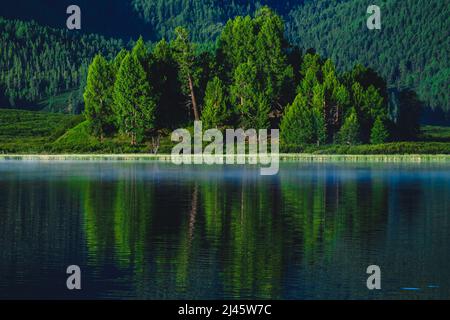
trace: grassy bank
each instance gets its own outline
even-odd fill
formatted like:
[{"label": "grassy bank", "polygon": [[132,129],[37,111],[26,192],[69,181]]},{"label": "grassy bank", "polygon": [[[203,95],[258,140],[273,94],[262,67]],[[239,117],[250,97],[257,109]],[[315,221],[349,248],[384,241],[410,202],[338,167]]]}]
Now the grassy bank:
[{"label": "grassy bank", "polygon": [[[344,162],[367,163],[450,163],[450,155],[329,155],[307,154],[280,154],[279,158],[281,162]],[[14,160],[33,161],[132,161],[134,162],[139,161],[146,162],[150,161],[167,162],[172,162],[172,155],[155,155],[133,154],[61,154],[59,155],[0,155],[0,161]]]},{"label": "grassy bank", "polygon": [[84,120],[83,116],[70,115],[50,113],[16,110],[0,109],[0,153],[24,153],[28,154],[33,153],[44,153],[51,150],[53,142],[66,133],[71,128],[75,127]]},{"label": "grassy bank", "polygon": [[335,154],[348,155],[401,155],[405,154],[410,155],[418,154],[427,155],[450,154],[450,142],[428,142],[418,141],[416,142],[397,142],[375,145],[353,145],[355,146],[343,145],[311,146],[297,147],[285,147],[281,150],[286,153],[302,153],[322,155],[327,154],[331,155]]},{"label": "grassy bank", "polygon": [[[127,137],[120,136],[110,137],[101,141],[90,134],[83,116],[69,115],[39,112],[0,109],[0,154],[42,155],[74,154],[83,155],[108,154],[112,155],[125,154],[140,154],[146,156],[154,150],[149,140],[137,146],[131,146]],[[387,155],[450,155],[450,127],[437,127],[427,126],[422,129],[421,141],[413,142],[397,142],[378,145],[367,145],[345,146],[341,145],[313,146],[285,146],[281,148],[281,153],[289,153],[296,157],[300,154],[313,155],[318,159],[326,155],[375,155],[383,157]],[[158,154],[170,154],[174,143],[170,141],[170,132],[166,132],[160,143]]]}]

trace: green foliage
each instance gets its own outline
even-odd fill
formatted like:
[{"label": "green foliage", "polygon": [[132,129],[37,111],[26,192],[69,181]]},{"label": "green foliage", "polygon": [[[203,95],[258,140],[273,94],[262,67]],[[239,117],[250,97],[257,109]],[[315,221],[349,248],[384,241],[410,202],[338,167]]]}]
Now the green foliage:
[{"label": "green foliage", "polygon": [[84,94],[85,108],[84,114],[89,123],[91,129],[94,135],[101,137],[101,140],[107,134],[112,132],[115,119],[113,109],[113,96],[115,75],[113,65],[104,59],[101,55],[97,55],[89,67],[86,90]]},{"label": "green foliage", "polygon": [[[448,81],[450,73],[450,50],[443,49],[448,45],[449,15],[449,4],[441,0],[420,1],[412,0],[388,0],[378,3],[382,13],[382,31],[368,31],[366,25],[367,15],[364,15],[368,5],[365,1],[353,0],[334,1],[326,0],[306,1],[290,12],[288,19],[288,38],[294,43],[306,48],[315,48],[319,54],[325,54],[337,63],[338,70],[350,71],[353,67],[356,60],[378,71],[383,78],[387,79],[388,85],[399,89],[406,88],[419,92],[419,98],[427,105],[445,110],[450,110],[450,99],[448,87]],[[429,23],[432,16],[435,23]]]},{"label": "green foliage", "polygon": [[280,125],[281,137],[281,141],[282,145],[295,145],[299,146],[314,143],[315,138],[315,134],[313,116],[312,112],[307,103],[307,97],[301,94],[299,94],[294,101],[292,105],[288,106],[283,117]]},{"label": "green foliage", "polygon": [[425,126],[421,128],[421,140],[426,141],[450,142],[450,127],[432,126]]},{"label": "green foliage", "polygon": [[84,116],[79,116],[50,113],[3,109],[0,109],[0,153],[38,153],[47,152],[50,148],[51,143],[60,137],[69,129],[75,126],[84,120]]},{"label": "green foliage", "polygon": [[235,112],[239,119],[238,121],[238,125],[244,128],[267,128],[269,125],[269,121],[270,105],[268,100],[262,92],[258,83],[258,72],[256,64],[249,58],[248,62],[240,64],[234,71],[233,81],[230,89],[232,104],[235,108]]},{"label": "green foliage", "polygon": [[388,130],[385,125],[384,122],[380,116],[378,116],[372,128],[371,133],[371,138],[370,140],[371,144],[381,144],[387,142],[389,138],[389,134]]},{"label": "green foliage", "polygon": [[338,142],[341,144],[354,145],[360,143],[360,127],[357,115],[355,109],[351,109],[351,110],[338,134]]},{"label": "green foliage", "polygon": [[[284,24],[280,17],[267,7],[263,7],[256,12],[254,18],[248,17],[237,17],[227,23],[218,41],[218,62],[223,65],[225,76],[236,84],[236,78],[245,72],[251,72],[254,81],[253,86],[255,96],[263,95],[272,110],[279,109],[287,103],[291,101],[293,88],[290,87],[293,79],[293,68],[288,64],[287,51],[288,45],[284,35]],[[245,68],[253,70],[242,70]]]},{"label": "green foliage", "polygon": [[[286,35],[292,44],[300,46],[304,49],[315,48],[317,52],[332,59],[339,71],[351,71],[357,61],[377,71],[386,81],[389,87],[398,90],[409,89],[418,93],[418,97],[425,105],[450,110],[448,83],[450,75],[448,42],[449,8],[446,1],[387,0],[380,4],[382,12],[382,31],[368,31],[366,27],[366,15],[367,3],[357,0],[324,0],[310,1],[298,0],[288,1],[266,0],[255,1],[247,0],[222,1],[216,0],[191,1],[183,0],[135,0],[117,1],[97,0],[95,7],[103,8],[108,5],[121,8],[119,17],[112,16],[109,20],[128,19],[124,24],[128,28],[118,28],[117,35],[143,34],[146,38],[156,42],[161,38],[175,39],[175,27],[182,26],[191,31],[191,41],[199,43],[198,47],[214,52],[214,41],[218,38],[226,40],[223,30],[236,40],[221,42],[225,50],[233,49],[233,56],[226,54],[233,68],[225,68],[230,79],[237,65],[247,61],[247,52],[257,54],[261,61],[268,57],[270,62],[263,66],[263,73],[271,74],[271,68],[276,70],[276,76],[261,77],[268,94],[286,101],[270,101],[272,108],[290,104],[295,95],[289,96],[284,93],[277,97],[277,87],[290,84],[280,84],[292,76],[289,70],[282,67],[283,61],[277,53],[283,42],[279,42],[280,18],[273,15],[261,14],[260,24],[256,25],[253,18],[239,18],[240,23],[235,22],[232,29],[226,22],[238,15],[245,17],[252,14],[264,4],[272,8],[286,21]],[[123,47],[120,41],[107,40],[100,36],[82,34],[43,27],[33,23],[1,20],[0,25],[1,43],[0,70],[11,70],[12,75],[0,74],[0,104],[5,105],[30,105],[34,107],[40,101],[62,93],[82,89],[72,99],[72,112],[80,112],[82,107],[82,91],[89,61],[98,52],[109,58]],[[8,6],[19,12],[15,15],[21,17],[21,11],[34,5],[28,1],[25,5]],[[135,24],[140,17],[147,25],[141,29],[142,23]],[[40,3],[38,9],[43,10],[50,4]],[[364,79],[355,79],[366,89]],[[97,23],[103,25],[106,19],[98,19]],[[202,88],[197,88],[197,94],[201,96]],[[385,98],[385,91],[379,90],[381,96]],[[261,50],[263,46],[267,52],[266,57]],[[433,17],[434,23],[429,23],[429,17]],[[370,82],[380,89],[371,78]]]},{"label": "green foliage", "polygon": [[[113,138],[107,137],[102,142],[90,134],[89,125],[82,116],[78,116],[49,113],[2,109],[0,113],[0,153],[32,154],[75,153],[146,153],[150,152],[148,142],[131,147],[128,138],[119,135]],[[450,154],[450,129],[446,127],[438,127],[428,126],[423,128],[423,142],[400,142],[375,145],[358,145],[354,146],[342,145],[326,145],[322,146],[310,145],[299,145],[296,140],[293,145],[282,143],[281,152],[300,152],[320,154],[444,154]],[[170,134],[166,133],[160,143],[159,153],[169,153],[174,145],[170,140]],[[282,134],[289,131],[282,130]],[[298,133],[294,129],[291,133]]]},{"label": "green foliage", "polygon": [[[92,58],[98,53],[110,58],[124,46],[121,40],[108,40],[100,36],[74,33],[64,29],[60,30],[41,26],[33,22],[25,22],[14,20],[6,20],[0,17],[0,70],[8,72],[0,72],[0,105],[16,107],[26,105],[39,107],[39,103],[44,100],[43,104],[47,106],[47,109],[72,113],[81,113],[83,104],[83,90],[87,74],[87,68]],[[55,97],[67,99],[59,104],[49,100]],[[60,95],[67,92],[71,94]],[[58,106],[61,110],[55,110]]]},{"label": "green foliage", "polygon": [[229,119],[230,113],[228,109],[228,100],[226,91],[224,86],[221,80],[217,77],[216,77],[208,83],[205,96],[203,109],[201,119],[203,123],[203,128],[205,129],[218,128],[225,125]]},{"label": "green foliage", "polygon": [[146,131],[154,128],[155,124],[155,114],[156,102],[151,88],[149,84],[147,75],[138,58],[133,54],[127,54],[122,63],[117,75],[117,79],[114,88],[114,101],[115,111],[118,121],[118,125],[121,131],[131,136],[131,144],[135,145],[142,140]]},{"label": "green foliage", "polygon": [[292,153],[299,152],[311,154],[349,155],[446,155],[450,154],[450,143],[446,142],[392,142],[394,143],[389,143],[373,145],[330,145],[318,147],[316,146],[282,146],[282,152],[288,152]]},{"label": "green foliage", "polygon": [[172,44],[174,56],[179,66],[179,73],[180,79],[183,84],[184,93],[190,97],[195,120],[200,120],[200,116],[195,91],[195,87],[198,86],[199,75],[201,71],[197,63],[195,55],[195,46],[190,41],[189,31],[181,27],[175,28],[176,37]]},{"label": "green foliage", "polygon": [[[331,60],[323,60],[317,54],[307,53],[303,58],[303,62],[300,67],[301,80],[297,88],[298,96],[296,100],[301,101],[302,108],[309,111],[297,112],[296,116],[304,117],[301,125],[297,124],[297,131],[306,131],[298,134],[304,138],[299,139],[293,139],[286,143],[290,145],[295,144],[295,140],[302,144],[306,143],[319,145],[340,141],[346,144],[353,144],[362,142],[369,143],[371,129],[377,117],[387,118],[388,106],[387,100],[381,95],[386,85],[371,71],[358,65],[352,73],[340,75]],[[286,130],[283,121],[293,122],[289,117],[282,120],[281,130]],[[309,120],[312,125],[305,125]]]},{"label": "green foliage", "polygon": [[[180,27],[175,29],[175,38],[169,42],[162,40],[155,45],[147,45],[142,37],[135,42],[131,52],[122,49],[115,57],[97,55],[90,65],[84,93],[86,108],[85,114],[92,132],[102,139],[111,132],[107,140],[130,137],[132,148],[139,150],[142,141],[151,144],[150,137],[156,138],[167,134],[166,130],[189,125],[191,108],[196,120],[202,119],[206,129],[228,125],[236,127],[263,129],[280,127],[283,145],[292,147],[323,146],[337,142],[346,145],[386,141],[390,132],[393,140],[414,139],[417,135],[421,104],[414,92],[404,90],[388,94],[386,81],[373,70],[359,64],[346,73],[341,73],[331,59],[323,59],[311,50],[303,56],[296,50],[292,50],[284,36],[284,25],[282,19],[267,7],[261,7],[254,16],[238,17],[228,22],[218,40],[216,53],[199,51],[191,40],[188,30]],[[85,132],[79,128],[70,135]],[[23,32],[18,32],[20,37],[26,36]]]},{"label": "green foliage", "polygon": [[210,41],[220,35],[224,25],[228,19],[238,15],[244,15],[251,14],[256,9],[262,5],[269,5],[273,8],[278,8],[286,12],[288,5],[278,0],[262,0],[258,1],[244,0],[223,1],[219,0],[187,1],[185,0],[131,0],[134,9],[144,21],[148,22],[155,31],[157,38],[164,38],[169,39],[174,37],[174,29],[181,25],[191,30],[194,40],[200,42]]},{"label": "green foliage", "polygon": [[[368,4],[357,0],[341,0],[337,2],[329,0],[306,1],[302,0],[287,1],[265,0],[259,1],[241,0],[224,2],[217,0],[194,1],[172,0],[133,0],[134,9],[143,19],[151,24],[159,37],[171,38],[175,27],[182,25],[191,30],[193,40],[199,42],[208,42],[222,36],[220,31],[228,29],[227,20],[238,15],[245,17],[262,5],[268,5],[282,15],[287,25],[286,35],[291,42],[306,49],[313,48],[335,61],[339,70],[352,70],[356,60],[378,71],[387,81],[390,86],[394,86],[398,89],[407,88],[418,92],[421,100],[435,108],[450,109],[448,83],[450,73],[449,50],[443,50],[443,46],[448,45],[449,8],[446,2],[441,0],[422,1],[410,0],[387,0],[380,4],[382,12],[382,30],[371,32],[367,31],[365,14]],[[245,28],[245,22],[233,31],[240,34],[245,38],[251,28]],[[235,57],[240,62],[244,62],[241,54]],[[429,23],[429,17],[433,17],[437,23]],[[241,46],[242,50],[247,51],[246,46]]]}]

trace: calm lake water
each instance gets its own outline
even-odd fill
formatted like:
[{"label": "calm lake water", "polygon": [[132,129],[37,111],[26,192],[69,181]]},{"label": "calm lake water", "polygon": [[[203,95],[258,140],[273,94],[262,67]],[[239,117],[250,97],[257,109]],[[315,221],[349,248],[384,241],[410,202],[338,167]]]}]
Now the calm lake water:
[{"label": "calm lake water", "polygon": [[[258,168],[234,166],[177,166],[162,163],[1,161],[0,169],[0,298],[57,298],[220,299],[224,298],[325,299],[450,299],[450,164],[324,164],[282,163],[279,176],[261,177]],[[82,272],[82,291],[75,292],[66,290],[66,267],[73,264],[80,265]],[[373,264],[380,265],[382,273],[382,290],[373,292],[366,288],[366,268]]]}]

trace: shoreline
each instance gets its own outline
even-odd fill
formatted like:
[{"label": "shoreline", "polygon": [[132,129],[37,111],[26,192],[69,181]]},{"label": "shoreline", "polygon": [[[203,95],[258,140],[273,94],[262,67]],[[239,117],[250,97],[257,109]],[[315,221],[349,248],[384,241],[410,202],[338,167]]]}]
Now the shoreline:
[{"label": "shoreline", "polygon": [[[397,162],[426,163],[450,163],[450,155],[428,155],[420,154],[414,155],[410,154],[400,155],[330,155],[308,154],[279,154],[280,162],[370,162],[393,163]],[[172,156],[169,154],[154,155],[150,154],[64,154],[46,155],[32,154],[28,155],[16,154],[0,154],[0,161],[122,161],[157,162],[172,162]],[[246,154],[246,159],[250,156]]]}]

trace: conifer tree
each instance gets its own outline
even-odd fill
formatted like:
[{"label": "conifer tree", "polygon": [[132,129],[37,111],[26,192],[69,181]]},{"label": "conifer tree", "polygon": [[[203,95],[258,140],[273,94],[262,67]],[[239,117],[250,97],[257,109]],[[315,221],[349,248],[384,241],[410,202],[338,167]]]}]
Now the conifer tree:
[{"label": "conifer tree", "polygon": [[315,137],[315,144],[320,145],[325,144],[327,140],[327,122],[326,115],[327,117],[326,111],[325,90],[325,86],[318,83],[314,87],[313,92],[312,103],[311,101],[312,107],[313,121]]},{"label": "conifer tree", "polygon": [[155,125],[155,115],[156,101],[151,88],[147,80],[147,76],[145,71],[138,59],[135,55],[129,53],[124,58],[118,73],[114,89],[114,97],[116,114],[120,130],[129,135],[131,139],[131,144],[134,145],[141,141],[146,131],[153,129]]},{"label": "conifer tree", "polygon": [[356,110],[352,108],[338,134],[338,142],[341,144],[354,145],[360,143],[360,127]]},{"label": "conifer tree", "polygon": [[84,115],[88,121],[93,134],[99,137],[103,140],[104,136],[112,131],[114,126],[113,96],[114,82],[114,71],[112,65],[104,58],[100,55],[97,55],[89,67],[86,88],[84,94],[85,108]]},{"label": "conifer tree", "polygon": [[115,74],[117,74],[121,65],[123,60],[127,54],[128,52],[127,50],[123,49],[122,48],[113,60],[112,63]]},{"label": "conifer tree", "polygon": [[252,128],[259,129],[258,125],[264,125],[269,123],[270,104],[268,100],[261,91],[257,79],[257,67],[253,61],[249,59],[249,61],[238,66],[234,72],[233,83],[231,87],[232,102],[236,107],[236,112],[239,117],[241,126],[245,128]]},{"label": "conifer tree", "polygon": [[389,136],[389,133],[381,117],[379,115],[376,120],[372,128],[371,133],[371,141],[370,139],[371,144],[380,144],[384,143],[388,140]]},{"label": "conifer tree", "polygon": [[293,103],[286,108],[285,112],[280,125],[281,140],[284,145],[295,146],[300,146],[300,145],[313,143],[315,135],[313,115],[308,105],[307,98],[301,94],[298,94]]},{"label": "conifer tree", "polygon": [[229,117],[228,104],[228,100],[224,85],[221,80],[217,77],[216,77],[208,83],[205,95],[204,106],[201,119],[203,123],[203,129],[217,128],[224,125]]},{"label": "conifer tree", "polygon": [[179,27],[175,29],[176,38],[173,42],[173,48],[176,60],[179,66],[179,72],[185,93],[190,97],[190,102],[194,114],[194,118],[196,121],[200,120],[200,115],[195,92],[195,88],[198,83],[198,78],[200,70],[196,62],[195,49],[194,45],[190,42],[189,33],[186,29]]},{"label": "conifer tree", "polygon": [[135,44],[132,50],[132,54],[136,57],[141,64],[143,68],[149,77],[150,59],[150,54],[142,37],[142,35]]}]

